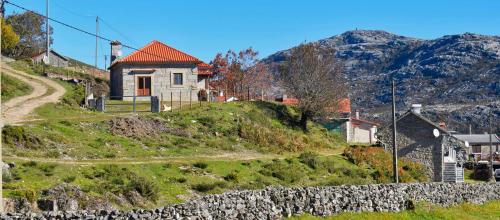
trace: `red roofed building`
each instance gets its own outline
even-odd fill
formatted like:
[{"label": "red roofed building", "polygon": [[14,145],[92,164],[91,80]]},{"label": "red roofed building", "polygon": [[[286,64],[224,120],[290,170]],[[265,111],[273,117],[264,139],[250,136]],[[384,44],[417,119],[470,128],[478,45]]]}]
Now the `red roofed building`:
[{"label": "red roofed building", "polygon": [[171,92],[174,101],[181,99],[186,101],[191,100],[198,101],[202,90],[209,90],[208,78],[212,75],[211,66],[203,62],[197,58],[167,45],[161,42],[155,40],[140,49],[133,52],[125,57],[121,57],[121,44],[116,41],[111,43],[110,87],[110,95],[112,99],[132,100],[135,95],[139,99],[149,100],[149,96],[162,96],[170,98]]}]

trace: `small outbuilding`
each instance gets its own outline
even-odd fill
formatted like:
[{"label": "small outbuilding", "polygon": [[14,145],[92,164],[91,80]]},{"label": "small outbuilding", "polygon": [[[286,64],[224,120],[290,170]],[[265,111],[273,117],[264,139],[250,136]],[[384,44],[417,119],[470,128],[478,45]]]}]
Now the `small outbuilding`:
[{"label": "small outbuilding", "polygon": [[[48,65],[49,65],[57,67],[68,67],[69,59],[65,57],[51,49],[49,55],[49,61]],[[44,51],[32,57],[33,62],[38,63],[43,63],[45,62],[44,59],[46,56],[46,51]]]}]

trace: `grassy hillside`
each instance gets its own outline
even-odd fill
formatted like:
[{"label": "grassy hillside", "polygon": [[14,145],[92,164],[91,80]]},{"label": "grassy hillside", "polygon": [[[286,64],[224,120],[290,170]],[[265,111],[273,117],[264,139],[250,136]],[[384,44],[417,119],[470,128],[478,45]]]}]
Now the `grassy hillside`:
[{"label": "grassy hillside", "polygon": [[[350,163],[341,156],[312,156],[304,156],[298,157],[289,157],[285,159],[264,159],[242,160],[233,159],[225,160],[190,159],[138,164],[73,164],[62,164],[20,161],[16,161],[16,167],[11,170],[13,176],[4,180],[4,194],[8,197],[18,197],[27,191],[35,193],[37,198],[42,198],[42,190],[61,184],[69,186],[79,186],[84,192],[97,198],[111,199],[117,197],[128,202],[119,203],[115,201],[110,201],[116,206],[124,209],[136,207],[154,207],[183,201],[209,193],[221,193],[229,190],[244,189],[259,189],[269,185],[302,186],[352,184],[364,184],[374,182],[368,169],[360,168]],[[128,201],[125,195],[137,190],[130,185],[137,180],[148,189],[139,191],[141,195],[140,204]],[[312,166],[311,160],[315,161]]]},{"label": "grassy hillside", "polygon": [[330,217],[315,217],[308,215],[298,217],[288,218],[291,220],[324,220],[329,219],[342,220],[342,219],[357,220],[374,219],[385,220],[428,219],[445,220],[466,219],[471,220],[495,220],[499,219],[500,213],[500,201],[492,201],[494,202],[489,202],[483,205],[463,204],[447,208],[440,207],[440,206],[423,203],[418,204],[415,210],[405,211],[398,213],[371,213],[367,212],[363,213],[344,213]]},{"label": "grassy hillside", "polygon": [[[137,117],[117,117],[107,120],[99,119],[106,113],[86,112],[79,114],[77,109],[68,111],[63,105],[44,106],[36,111],[41,115],[52,120],[15,127],[7,127],[3,130],[4,154],[9,156],[63,158],[82,159],[167,157],[172,156],[200,156],[230,154],[237,152],[279,153],[290,153],[308,151],[333,151],[345,145],[339,136],[330,132],[318,125],[311,123],[309,133],[305,133],[295,125],[298,115],[295,109],[285,106],[262,102],[238,103],[215,103],[190,109],[158,114],[148,114]],[[65,116],[70,119],[56,120]]]},{"label": "grassy hillside", "polygon": [[33,89],[31,86],[17,79],[12,77],[5,74],[2,74],[1,81],[1,96],[2,102],[5,102],[15,97],[26,95],[31,93]]}]

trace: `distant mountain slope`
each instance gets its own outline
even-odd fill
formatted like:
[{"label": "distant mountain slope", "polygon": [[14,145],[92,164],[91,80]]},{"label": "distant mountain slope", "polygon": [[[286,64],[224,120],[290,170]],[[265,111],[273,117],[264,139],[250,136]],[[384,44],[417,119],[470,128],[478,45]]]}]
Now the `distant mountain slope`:
[{"label": "distant mountain slope", "polygon": [[[350,93],[353,106],[378,117],[382,122],[386,117],[387,105],[390,101],[390,79],[394,74],[398,88],[398,107],[405,110],[413,103],[421,103],[425,106],[439,104],[467,104],[473,106],[477,104],[485,104],[500,100],[500,36],[487,36],[468,33],[457,35],[451,35],[432,40],[425,40],[395,35],[384,31],[372,30],[355,30],[314,42],[323,55],[333,57],[344,64],[346,77],[350,85]],[[290,49],[275,53],[262,61],[273,69],[288,56]],[[496,111],[494,115],[500,118],[500,112]],[[482,127],[483,122],[479,122],[478,128]],[[461,118],[455,117],[456,121]]]}]

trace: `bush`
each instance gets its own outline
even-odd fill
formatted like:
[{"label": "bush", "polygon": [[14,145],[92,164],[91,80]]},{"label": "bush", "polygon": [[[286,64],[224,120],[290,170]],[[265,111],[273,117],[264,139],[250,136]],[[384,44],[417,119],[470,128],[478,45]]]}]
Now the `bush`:
[{"label": "bush", "polygon": [[23,163],[23,166],[28,167],[36,167],[37,166],[37,162],[35,161],[30,161]]},{"label": "bush", "polygon": [[179,177],[181,178],[177,178],[176,181],[179,183],[183,183],[187,182],[187,179],[184,177]]},{"label": "bush", "polygon": [[235,170],[228,174],[229,175],[224,176],[224,180],[233,182],[238,183],[240,178],[239,173],[239,172]]},{"label": "bush", "polygon": [[226,183],[222,182],[216,182],[212,183],[202,183],[196,184],[190,187],[193,189],[199,192],[207,192],[212,190],[216,188],[220,188],[222,189],[226,187]]},{"label": "bush", "polygon": [[[353,146],[345,149],[344,154],[351,162],[359,166],[366,165],[375,170],[371,175],[378,183],[387,183],[391,182],[392,174],[392,157],[390,153],[379,147],[371,147]],[[403,159],[398,160],[398,166],[399,168],[398,173],[400,178],[400,182],[425,182],[427,179],[425,167],[421,164],[410,161],[403,158]]]},{"label": "bush", "polygon": [[136,191],[142,196],[152,201],[156,201],[158,199],[159,195],[159,188],[155,183],[140,176],[132,176],[132,177],[129,184],[129,188],[134,190]]},{"label": "bush", "polygon": [[204,162],[197,162],[193,164],[193,166],[201,169],[204,169],[208,167],[208,164]]},{"label": "bush", "polygon": [[276,160],[272,162],[263,166],[265,170],[258,171],[262,174],[266,176],[271,176],[276,178],[287,183],[293,183],[297,182],[307,175],[303,168],[296,163],[287,163],[283,161]]},{"label": "bush", "polygon": [[66,178],[65,176],[62,180],[67,183],[70,183],[75,181],[76,177],[74,176],[67,176]]},{"label": "bush", "polygon": [[25,129],[24,127],[20,126],[13,126],[7,125],[3,127],[2,132],[2,139],[4,144],[14,145],[18,147],[22,147],[30,149],[38,149],[42,147],[42,141],[37,137],[36,137]]},{"label": "bush", "polygon": [[37,199],[38,198],[37,191],[36,191],[33,189],[20,189],[22,190],[17,190],[13,191],[12,195],[15,197],[20,198],[26,198],[30,203],[34,203]]},{"label": "bush", "polygon": [[313,169],[315,169],[319,166],[320,162],[318,159],[318,155],[316,153],[310,152],[305,152],[301,154],[300,153],[299,159],[300,161],[308,166]]}]

